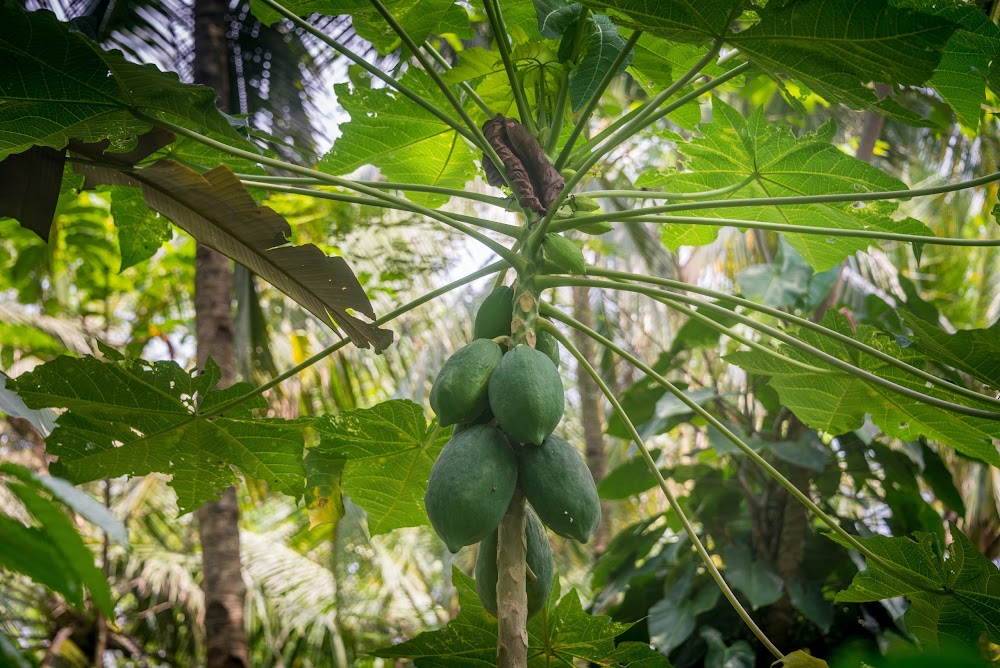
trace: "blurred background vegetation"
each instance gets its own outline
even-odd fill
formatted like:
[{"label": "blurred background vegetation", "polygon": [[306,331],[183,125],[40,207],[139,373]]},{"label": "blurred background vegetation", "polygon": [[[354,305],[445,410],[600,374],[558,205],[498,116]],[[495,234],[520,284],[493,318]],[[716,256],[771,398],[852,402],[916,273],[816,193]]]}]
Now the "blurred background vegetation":
[{"label": "blurred background vegetation", "polygon": [[[554,294],[554,302],[664,372],[760,448],[790,479],[823,492],[823,507],[858,532],[945,534],[947,521],[955,522],[990,559],[1000,558],[999,472],[924,443],[901,443],[872,426],[831,440],[801,425],[762,384],[721,359],[736,343],[638,296],[575,290]],[[406,529],[369,539],[363,511],[350,504],[339,522],[311,527],[308,509],[253,482],[239,489],[247,619],[253,666],[379,665],[365,653],[447,622],[456,610],[450,568],[473,569],[473,550],[451,556],[429,528]],[[733,585],[775,641],[809,647],[819,655],[854,641],[857,652],[907,645],[899,601],[860,605],[831,603],[859,569],[844,550],[813,530],[802,509],[663,392],[591,348],[589,354],[656,451],[713,550],[720,554]],[[148,360],[171,359],[193,366],[193,240],[176,230],[148,262],[124,268],[116,230],[129,222],[105,191],[63,195],[48,245],[12,220],[0,220],[0,370],[13,377],[59,355],[94,354],[96,340]],[[635,623],[629,638],[653,640],[677,666],[755,666],[762,654],[703,571],[648,475],[635,465],[634,446],[567,357],[562,365],[568,392],[567,436],[584,446],[606,502],[605,527],[590,546],[554,543],[562,588],[576,587],[594,612]],[[725,229],[714,244],[670,253],[652,226],[630,225],[585,241],[588,261],[741,293],[797,315],[816,317],[829,307],[903,335],[894,307],[902,303],[949,329],[988,328],[1000,314],[1000,259],[987,248],[926,247],[918,263],[908,247],[886,243],[818,276],[773,234]],[[111,584],[117,608],[102,661],[107,665],[197,665],[202,651],[201,561],[192,515],[180,516],[162,476],[86,485],[129,529],[129,548],[110,543],[99,528],[74,519]],[[348,78],[348,68],[295,30],[267,28],[254,20],[244,0],[230,3],[231,110],[248,116],[270,148],[288,159],[309,162],[328,147],[340,119],[331,85]],[[326,253],[347,255],[380,314],[486,262],[465,239],[416,218],[361,206],[275,194],[266,203],[289,219],[296,239],[317,243]],[[491,284],[482,282],[424,306],[393,323],[398,341],[382,356],[347,348],[266,394],[272,414],[289,417],[346,411],[398,397],[425,403],[430,382],[445,358],[471,337],[472,314]],[[976,132],[953,122],[942,108],[938,126],[916,128],[803,98],[807,116],[791,108],[773,83],[762,79],[723,93],[741,111],[763,107],[768,118],[811,131],[832,119],[838,123],[836,145],[918,188],[998,171],[998,122],[986,112]],[[180,0],[39,2],[130,57],[190,76],[192,9]],[[330,332],[281,294],[238,268],[235,278],[238,366],[243,378],[259,383],[333,343]],[[91,665],[99,627],[96,612],[76,609],[28,579],[6,577],[0,593],[0,630],[47,666]],[[996,236],[996,186],[904,202],[903,213],[933,222],[938,235],[957,237]],[[650,167],[678,165],[674,143],[654,136],[613,156],[594,187],[621,187]],[[43,436],[24,419],[0,421],[0,459],[46,472]],[[642,85],[625,80],[608,91],[593,124],[601,125],[644,97]],[[319,25],[388,69],[402,66],[395,54],[381,59],[341,19],[324,19]],[[25,513],[0,484],[0,511],[17,518]],[[689,137],[694,125],[665,122],[662,127]],[[458,40],[441,38],[441,51],[462,47]],[[934,99],[913,91],[934,112]]]}]

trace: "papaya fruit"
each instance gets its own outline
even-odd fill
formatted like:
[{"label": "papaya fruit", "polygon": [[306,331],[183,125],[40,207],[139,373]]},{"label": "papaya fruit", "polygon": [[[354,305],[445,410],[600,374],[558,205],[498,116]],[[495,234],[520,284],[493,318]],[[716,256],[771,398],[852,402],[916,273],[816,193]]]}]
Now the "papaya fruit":
[{"label": "papaya fruit", "polygon": [[[553,555],[544,528],[534,512],[527,506],[525,531],[526,537],[526,563],[535,577],[527,576],[526,583],[528,618],[532,617],[543,608],[549,595],[554,576]],[[494,531],[480,543],[475,566],[475,580],[477,593],[481,602],[486,610],[495,617],[497,613],[497,585],[498,577],[497,554],[498,531]]]},{"label": "papaya fruit", "polygon": [[517,480],[517,459],[508,441],[500,431],[491,426],[479,425],[465,430],[451,438],[442,450],[431,471],[425,496],[425,507],[432,526],[451,552],[457,552],[461,547],[481,541],[497,528],[505,513],[512,498]]},{"label": "papaya fruit", "polygon": [[488,339],[478,339],[456,351],[446,362],[439,372],[432,386],[430,397],[430,404],[442,426],[475,420],[489,407],[488,394],[489,379],[500,361],[503,353],[499,345]]},{"label": "papaya fruit", "polygon": [[514,292],[512,287],[504,285],[496,288],[485,298],[477,313],[474,325],[474,339],[491,339],[501,336],[511,336],[511,324],[513,317],[513,304]]},{"label": "papaya fruit", "polygon": [[518,479],[521,489],[541,520],[554,532],[585,544],[597,528],[601,519],[600,501],[594,480],[581,454],[573,445],[553,434],[544,440],[541,446],[522,448],[518,453]]},{"label": "papaya fruit", "polygon": [[602,235],[608,232],[612,231],[613,227],[612,223],[605,221],[598,221],[596,222],[583,224],[576,227],[579,231],[592,235]]},{"label": "papaya fruit", "polygon": [[560,354],[558,342],[553,335],[546,331],[537,332],[535,348],[544,353],[551,359],[554,365],[558,368],[560,364]]},{"label": "papaya fruit", "polygon": [[539,444],[554,430],[563,416],[565,399],[561,377],[556,367],[546,353],[522,344],[516,346],[504,355],[490,377],[488,390],[490,406],[501,429],[515,442]]}]

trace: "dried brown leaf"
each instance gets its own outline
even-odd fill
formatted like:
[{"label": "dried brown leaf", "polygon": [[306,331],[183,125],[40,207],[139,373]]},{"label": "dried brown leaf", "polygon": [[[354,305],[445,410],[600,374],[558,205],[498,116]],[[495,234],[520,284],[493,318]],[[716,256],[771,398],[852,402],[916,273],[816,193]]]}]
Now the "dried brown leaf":
[{"label": "dried brown leaf", "polygon": [[372,344],[379,353],[392,343],[393,334],[349,313],[352,309],[374,319],[374,310],[356,276],[343,258],[327,256],[315,245],[289,246],[288,241],[291,230],[286,220],[270,208],[258,205],[232,171],[221,165],[202,175],[172,160],[162,160],[149,167],[126,173],[108,169],[88,167],[84,169],[90,179],[117,185],[141,185],[146,203],[204,244],[239,262],[293,299],[334,330],[339,326],[356,345],[365,348]]},{"label": "dried brown leaf", "polygon": [[[498,114],[484,125],[482,132],[501,160],[518,194],[521,205],[539,213],[545,213],[555,201],[564,184],[564,179],[552,165],[535,137],[516,120]],[[503,186],[504,182],[492,160],[484,155],[483,163],[488,183],[495,186]]]}]

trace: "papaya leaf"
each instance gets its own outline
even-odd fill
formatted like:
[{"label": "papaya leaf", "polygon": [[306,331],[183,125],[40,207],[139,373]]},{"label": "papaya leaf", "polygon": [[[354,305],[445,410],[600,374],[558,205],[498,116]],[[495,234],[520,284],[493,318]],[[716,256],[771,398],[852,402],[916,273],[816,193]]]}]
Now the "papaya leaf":
[{"label": "papaya leaf", "polygon": [[[423,43],[429,36],[450,33],[457,34],[461,37],[471,37],[469,18],[464,9],[453,0],[383,0],[383,4],[395,19],[417,44]],[[280,4],[300,17],[307,18],[315,13],[332,16],[349,14],[352,18],[352,24],[358,35],[371,42],[383,56],[399,47],[399,38],[368,0],[279,0]],[[251,9],[255,17],[268,26],[277,23],[283,18],[280,14],[259,0],[251,0]]]},{"label": "papaya leaf", "polygon": [[[397,0],[391,3],[385,3],[387,9],[417,44],[421,44],[432,35],[452,34],[462,38],[469,38],[473,36],[468,15],[461,5],[457,4],[452,0]],[[398,35],[377,11],[371,8],[371,3],[366,1],[364,10],[352,11],[352,25],[358,35],[372,43],[381,55],[388,54],[401,47],[401,41]]]},{"label": "papaya leaf", "polygon": [[[558,600],[554,590],[546,609],[528,621],[528,668],[542,668],[556,664],[575,665],[577,661],[589,661],[605,666],[640,666],[654,668],[670,668],[667,658],[644,643],[627,642],[616,646],[615,638],[629,629],[632,625],[615,622],[608,617],[588,615],[582,608],[578,594],[573,589]],[[423,633],[407,642],[374,651],[375,656],[393,659],[411,659],[416,666],[455,667],[496,665],[497,622],[483,607],[477,596],[473,579],[455,568],[452,577],[459,599],[460,613],[445,628]]]},{"label": "papaya leaf", "polygon": [[[661,91],[671,84],[677,77],[683,74],[704,57],[706,53],[706,47],[682,42],[671,42],[647,33],[642,33],[635,47],[629,72],[647,90],[654,93]],[[702,71],[706,75],[714,77],[724,72],[725,68],[713,62],[706,65]],[[678,114],[683,114],[687,110],[683,107],[670,115],[670,119],[674,120]],[[694,107],[698,105],[684,105]]]},{"label": "papaya leaf", "polygon": [[857,109],[877,109],[878,97],[868,85],[871,81],[899,85],[922,85],[929,80],[940,63],[943,51],[957,26],[947,19],[895,6],[887,0],[801,0],[793,3],[774,3],[758,10],[760,21],[746,30],[730,35],[727,39],[753,62],[775,77],[786,76],[801,82],[830,101],[843,103]]},{"label": "papaya leaf", "polygon": [[164,114],[172,120],[213,132],[242,143],[242,139],[215,105],[216,93],[211,88],[181,83],[176,74],[162,72],[150,65],[139,65],[126,61],[121,52],[107,52],[78,32],[72,32],[49,11],[24,12],[15,2],[0,3],[0,158],[22,152],[37,144],[62,151],[72,138],[85,142],[97,142],[107,139],[113,151],[130,150],[141,135],[150,129],[150,124],[133,115],[132,110]]},{"label": "papaya leaf", "polygon": [[869,560],[866,570],[856,575],[849,588],[839,593],[836,602],[868,602],[903,596],[911,603],[904,616],[907,629],[928,649],[936,649],[943,645],[969,646],[976,644],[983,635],[992,643],[1000,643],[1000,572],[955,525],[951,524],[952,543],[944,554],[931,534],[917,533],[914,538],[877,536],[859,539],[869,550],[908,575],[906,582]]},{"label": "papaya leaf", "polygon": [[704,43],[728,33],[730,22],[738,16],[741,3],[737,0],[615,0],[584,0],[584,4],[589,7],[606,11],[622,26],[646,31],[670,41]]},{"label": "papaya leaf", "polygon": [[[1000,422],[956,413],[923,403],[866,380],[834,368],[789,346],[782,346],[780,351],[792,358],[830,369],[831,373],[820,375],[756,351],[737,352],[727,356],[727,360],[753,373],[770,376],[769,384],[777,391],[782,402],[808,426],[834,434],[843,434],[861,427],[867,414],[887,435],[913,442],[921,435],[949,446],[968,456],[998,466],[1000,459],[992,440],[1000,438]],[[946,392],[877,359],[810,331],[801,330],[797,335],[803,341],[859,368],[918,392],[965,405],[991,410],[992,406]],[[825,326],[872,346],[891,356],[919,367],[926,365],[926,359],[910,348],[901,349],[894,336],[862,324],[855,335],[846,317],[831,310],[823,320]]]},{"label": "papaya leaf", "polygon": [[[367,512],[369,530],[372,535],[386,533],[396,528],[429,524],[423,501],[431,468],[441,449],[450,437],[451,429],[441,429],[435,421],[428,425],[422,408],[410,400],[390,400],[370,408],[346,411],[316,422],[315,426],[321,437],[320,443],[309,450],[311,471],[307,480],[307,487],[327,485],[337,466],[343,466],[343,492]],[[346,463],[337,463],[336,457],[346,458]]]},{"label": "papaya leaf", "polygon": [[234,467],[249,478],[266,480],[273,489],[296,497],[302,494],[304,475],[302,460],[304,443],[299,423],[275,419],[253,419],[250,411],[267,406],[260,396],[225,414],[208,419],[197,416],[198,407],[204,410],[247,392],[253,387],[243,382],[222,390],[214,389],[219,379],[219,367],[210,361],[202,374],[188,373],[173,361],[151,363],[140,360],[101,361],[93,357],[73,358],[62,356],[8,382],[29,408],[66,407],[47,443],[48,452],[60,459],[51,466],[52,472],[77,484],[102,478],[159,472],[174,476],[170,484],[176,491],[180,512],[192,511],[238,480]]},{"label": "papaya leaf", "polygon": [[[483,607],[476,592],[474,580],[457,569],[453,568],[452,581],[458,594],[460,612],[447,626],[441,629],[422,633],[406,642],[376,650],[373,654],[378,657],[390,659],[411,659],[417,667],[432,666],[443,668],[460,668],[466,666],[480,666],[490,668],[496,665],[496,646],[498,634],[498,623]],[[529,620],[530,627],[533,620]]]},{"label": "papaya leaf", "polygon": [[351,314],[348,310],[355,310],[373,319],[375,315],[368,298],[353,272],[343,258],[326,256],[315,245],[291,246],[286,244],[291,232],[288,222],[268,207],[259,207],[234,174],[223,165],[202,175],[173,161],[162,160],[149,167],[126,173],[86,168],[90,178],[96,177],[116,185],[141,185],[146,203],[204,244],[234,259],[289,296],[331,328],[341,327],[355,344],[363,348],[373,345],[378,352],[384,350],[392,342],[392,332],[372,325]]},{"label": "papaya leaf", "polygon": [[342,492],[342,473],[347,460],[345,456],[316,447],[307,450],[304,462],[306,475],[305,503],[309,514],[311,528],[322,524],[335,523],[345,515],[345,509]]},{"label": "papaya leaf", "polygon": [[[462,189],[467,181],[472,179],[476,172],[473,155],[463,138],[452,128],[410,100],[387,88],[356,87],[352,91],[349,84],[338,84],[335,88],[338,101],[351,116],[351,120],[340,126],[341,134],[319,164],[319,170],[333,174],[347,174],[367,164],[377,167],[388,180]],[[430,101],[443,108],[449,105],[427,75],[412,69],[400,80]],[[408,197],[419,204],[434,207],[444,204],[449,198],[445,195],[408,192]]]},{"label": "papaya leaf", "polygon": [[[813,133],[795,137],[789,129],[768,123],[760,108],[746,118],[716,98],[713,102],[713,122],[701,126],[702,136],[680,146],[680,150],[687,158],[687,172],[646,172],[638,180],[636,185],[662,187],[669,191],[694,192],[736,185],[751,177],[749,184],[728,195],[725,199],[736,199],[897,190],[906,188],[904,184],[865,162],[849,156],[830,143],[835,128],[829,123]],[[896,204],[885,202],[857,206],[847,203],[768,206],[745,206],[709,209],[694,207],[698,216],[842,229],[871,229],[927,235],[933,235],[922,223],[909,219],[898,221],[890,217]],[[787,233],[783,237],[815,271],[823,271],[837,265],[851,254],[867,249],[870,242],[864,239]],[[703,245],[717,238],[718,227],[672,223],[662,227],[661,236],[668,248],[675,249],[682,245]]]},{"label": "papaya leaf", "polygon": [[1000,30],[980,7],[958,2],[938,2],[934,0],[899,0],[895,5],[925,12],[953,22],[958,26],[944,48],[939,65],[928,82],[954,110],[960,122],[974,131],[978,128],[981,106],[985,100],[985,88],[991,62],[1000,50]]},{"label": "papaya leaf", "polygon": [[36,431],[44,437],[48,436],[54,428],[57,417],[56,413],[49,409],[36,410],[30,409],[11,387],[12,379],[0,370],[0,412],[10,417],[16,417],[28,421]]},{"label": "papaya leaf", "polygon": [[987,328],[981,329],[960,330],[950,335],[935,324],[922,319],[905,309],[902,313],[904,323],[913,333],[914,345],[937,362],[948,365],[975,378],[981,382],[993,388],[1000,388],[1000,321]]}]

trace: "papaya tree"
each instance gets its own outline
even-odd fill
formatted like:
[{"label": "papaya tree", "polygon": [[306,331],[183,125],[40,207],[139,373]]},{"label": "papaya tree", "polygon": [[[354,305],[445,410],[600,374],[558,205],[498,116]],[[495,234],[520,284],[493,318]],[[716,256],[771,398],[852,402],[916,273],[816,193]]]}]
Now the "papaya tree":
[{"label": "papaya tree", "polygon": [[[629,640],[636,624],[585,612],[577,593],[558,590],[547,531],[584,543],[601,522],[599,491],[576,447],[558,434],[567,398],[558,366],[571,359],[592,378],[612,410],[611,424],[639,453],[625,481],[639,475],[661,494],[686,555],[667,565],[704,573],[712,606],[719,596],[765,657],[787,666],[826,665],[785,634],[773,640],[747,607],[746,575],[698,528],[713,523],[677,497],[681,471],[664,470],[646,443],[650,430],[573,341],[585,337],[642,375],[641,390],[669,398],[746,463],[746,470],[788,498],[834,548],[863,559],[864,568],[835,598],[846,605],[906,597],[905,631],[924,649],[1000,641],[998,570],[953,523],[939,534],[867,535],[834,513],[824,495],[838,493],[774,462],[781,448],[753,437],[759,421],[740,427],[680,384],[671,362],[683,349],[651,362],[558,307],[550,296],[570,288],[634,294],[683,316],[700,331],[689,340],[725,336],[737,345],[726,361],[759,381],[756,402],[794,420],[825,446],[848,452],[845,436],[868,422],[886,439],[921,442],[931,454],[952,453],[988,467],[1000,466],[995,329],[949,334],[911,304],[897,307],[896,329],[875,318],[858,322],[816,298],[810,318],[768,292],[764,274],[744,296],[654,274],[610,269],[594,260],[604,234],[653,224],[667,249],[708,245],[727,228],[780,244],[783,272],[832,277],[848,258],[891,242],[909,248],[918,264],[925,247],[998,247],[994,229],[958,237],[935,234],[934,223],[903,214],[901,203],[927,196],[986,188],[1000,180],[1000,172],[916,189],[836,146],[834,121],[802,133],[757,105],[745,113],[730,102],[741,87],[773,85],[800,121],[818,103],[921,127],[952,120],[974,132],[994,85],[1000,30],[977,5],[957,0],[601,1],[304,0],[252,0],[258,19],[306,33],[353,63],[336,96],[349,117],[329,152],[312,164],[282,160],[255,141],[261,131],[219,111],[214,92],[101,48],[45,11],[26,12],[7,0],[0,12],[0,211],[46,239],[59,192],[104,186],[139,209],[140,223],[120,227],[122,238],[153,253],[167,221],[266,280],[343,338],[256,388],[245,382],[227,385],[212,359],[191,373],[172,362],[149,362],[103,346],[103,357],[60,357],[8,382],[28,408],[64,408],[47,442],[53,473],[76,483],[124,475],[169,474],[180,512],[193,511],[244,476],[311,505],[339,507],[341,490],[366,511],[372,535],[429,523],[452,552],[479,543],[475,579],[454,573],[462,611],[452,624],[375,653],[427,665],[670,664],[656,634]],[[350,344],[382,353],[393,344],[392,319],[485,276],[496,284],[476,316],[473,339],[442,365],[429,397],[434,420],[415,402],[396,400],[345,413],[292,420],[260,417],[265,392]],[[400,210],[457,231],[496,257],[485,267],[379,316],[345,258],[326,255],[316,245],[289,245],[290,223],[265,204],[273,192]],[[384,72],[309,21],[316,14],[350,16],[355,31],[382,54],[399,52],[400,68]],[[633,174],[627,156],[668,147],[679,159]],[[608,549],[622,563],[638,558],[614,539]],[[616,113],[601,102],[626,89],[627,104]],[[385,180],[361,180],[350,175],[370,164]],[[460,47],[477,30],[490,36],[485,46]],[[630,535],[657,542],[645,524]],[[791,421],[782,417],[776,428],[787,437]]]}]

